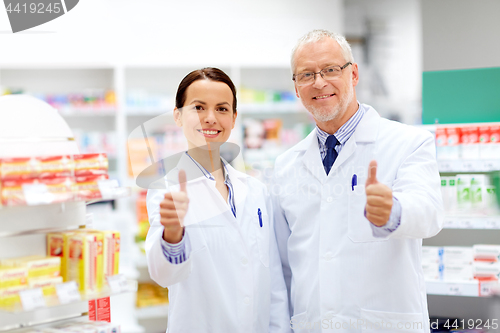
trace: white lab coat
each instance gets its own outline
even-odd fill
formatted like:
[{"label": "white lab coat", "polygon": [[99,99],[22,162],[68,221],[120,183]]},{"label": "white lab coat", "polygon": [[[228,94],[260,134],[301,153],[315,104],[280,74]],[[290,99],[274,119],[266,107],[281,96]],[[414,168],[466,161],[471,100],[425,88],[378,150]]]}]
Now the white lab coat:
[{"label": "white lab coat", "polygon": [[[318,147],[316,129],[302,141],[279,157],[276,161],[274,183],[271,189],[274,205],[276,234],[289,294],[294,332],[370,332],[429,332],[425,283],[421,263],[421,239],[436,235],[442,228],[443,216],[439,174],[436,161],[434,138],[429,132],[381,118],[372,107],[364,105],[367,111],[352,136],[341,150],[328,176],[324,170]],[[366,202],[365,185],[369,163],[373,158],[378,162],[377,179],[392,188],[393,196],[402,204],[401,224],[389,237],[374,238],[370,222],[363,216]],[[353,189],[352,178],[357,175],[357,184]]]},{"label": "white lab coat", "polygon": [[[146,251],[150,277],[160,285],[169,288],[168,332],[175,333],[208,333],[291,332],[289,323],[288,300],[273,227],[271,200],[264,185],[255,179],[235,170],[228,163],[227,168],[234,191],[236,210],[236,219],[215,186],[215,182],[204,177],[200,170],[187,155],[183,154],[176,168],[167,174],[168,184],[177,183],[179,169],[184,169],[188,177],[187,192],[190,200],[189,207],[184,223],[190,252],[189,259],[181,264],[172,264],[163,256],[161,244],[163,227],[160,223],[159,204],[167,191],[179,191],[179,185],[170,185],[168,190],[148,190],[147,204],[150,226],[146,242]],[[258,208],[261,208],[263,227],[259,225]]]}]

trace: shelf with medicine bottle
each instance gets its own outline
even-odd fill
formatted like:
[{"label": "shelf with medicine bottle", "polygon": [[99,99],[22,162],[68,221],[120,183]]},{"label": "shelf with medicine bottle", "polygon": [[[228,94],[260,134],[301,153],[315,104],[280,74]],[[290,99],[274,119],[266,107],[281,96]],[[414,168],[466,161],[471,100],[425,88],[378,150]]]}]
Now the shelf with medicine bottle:
[{"label": "shelf with medicine bottle", "polygon": [[500,168],[500,123],[467,123],[465,124],[439,124],[422,126],[435,134],[438,165],[441,176],[441,188],[445,213],[443,230],[434,237],[423,240],[422,264],[424,269],[431,317],[438,316],[450,318],[473,319],[486,321],[491,315],[493,298],[489,297],[500,292],[500,213],[498,195],[498,175]]},{"label": "shelf with medicine bottle", "polygon": [[[120,247],[120,237],[118,232],[104,232],[88,229],[90,217],[86,212],[86,205],[90,200],[115,199],[127,195],[128,191],[108,182],[106,159],[101,155],[81,155],[70,128],[64,120],[49,104],[30,96],[0,96],[0,127],[2,202],[0,209],[0,299],[0,331],[7,331],[43,323],[48,324],[66,319],[88,318],[89,305],[88,300],[114,295],[119,290],[110,284],[106,285],[105,275],[114,276],[119,272],[118,255]],[[126,280],[119,293],[135,295],[136,282]],[[90,268],[77,269],[82,261],[98,263]],[[64,240],[57,242],[59,238],[74,238],[74,247]],[[81,163],[77,161],[80,156],[93,157]],[[18,182],[17,187],[9,186],[9,182]],[[79,241],[89,246],[77,247]],[[85,183],[76,184],[85,177]]]}]

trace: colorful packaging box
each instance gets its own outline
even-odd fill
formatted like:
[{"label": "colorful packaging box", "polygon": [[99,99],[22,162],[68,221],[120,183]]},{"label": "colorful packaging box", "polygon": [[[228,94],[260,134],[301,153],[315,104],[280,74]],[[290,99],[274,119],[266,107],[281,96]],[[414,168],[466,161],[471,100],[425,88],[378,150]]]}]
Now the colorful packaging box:
[{"label": "colorful packaging box", "polygon": [[64,156],[55,156],[41,157],[37,157],[39,168],[39,173],[37,176],[40,178],[52,178],[71,177],[73,172],[74,166],[73,159],[69,154]]},{"label": "colorful packaging box", "polygon": [[69,235],[67,245],[69,250],[64,252],[67,257],[67,281],[76,281],[79,285],[79,290],[84,293],[95,293],[101,290],[103,283],[103,235],[100,233],[87,231],[82,229],[82,231]]},{"label": "colorful packaging box", "polygon": [[0,267],[0,289],[26,285],[28,277],[28,272],[27,268],[23,267]]},{"label": "colorful packaging box", "polygon": [[74,198],[72,190],[72,186],[74,182],[70,176],[65,178],[30,179],[10,180],[6,180],[2,182],[1,194],[2,204],[6,206],[25,205],[33,205],[55,203],[71,200]]},{"label": "colorful packaging box", "polygon": [[69,231],[67,232],[63,232],[51,233],[47,234],[47,255],[53,257],[59,257],[61,261],[61,267],[60,274],[62,277],[64,282],[68,282],[68,273],[67,264],[68,258],[67,254],[69,250],[69,242],[68,240],[70,235],[74,234],[74,231]]},{"label": "colorful packaging box", "polygon": [[103,198],[99,186],[99,181],[108,179],[108,175],[104,174],[102,175],[96,175],[75,177],[75,182],[73,186],[73,189],[76,195],[76,200],[86,200]]},{"label": "colorful packaging box", "polygon": [[56,296],[56,289],[55,285],[63,282],[63,278],[60,276],[57,277],[45,278],[28,279],[28,284],[29,288],[41,288],[44,295],[45,296],[49,297],[54,296]]},{"label": "colorful packaging box", "polygon": [[28,256],[26,257],[14,258],[1,260],[0,265],[7,267],[23,267],[27,269],[28,273],[28,280],[32,278],[49,277],[56,277],[60,276],[61,264],[61,259],[58,257],[29,256]]},{"label": "colorful packaging box", "polygon": [[85,154],[81,155],[73,155],[74,163],[74,173],[75,177],[97,175],[102,175],[107,174],[108,166],[108,160],[106,154]]},{"label": "colorful packaging box", "polygon": [[475,260],[478,261],[496,262],[500,262],[500,245],[480,244],[475,244],[477,245],[473,245],[473,255]]},{"label": "colorful packaging box", "polygon": [[33,157],[25,157],[23,158],[2,158],[0,165],[0,179],[5,180],[10,180],[27,179],[37,177],[40,169],[39,160]]},{"label": "colorful packaging box", "polygon": [[104,231],[102,232],[104,239],[103,248],[103,252],[104,258],[103,262],[104,268],[103,266],[104,277],[108,276],[117,275],[119,272],[120,245],[120,233],[117,231]]},{"label": "colorful packaging box", "polygon": [[19,292],[27,289],[27,285],[19,285],[21,286],[17,286],[8,288],[0,289],[0,308],[11,309],[15,307],[20,306],[21,302],[20,295],[19,297]]}]

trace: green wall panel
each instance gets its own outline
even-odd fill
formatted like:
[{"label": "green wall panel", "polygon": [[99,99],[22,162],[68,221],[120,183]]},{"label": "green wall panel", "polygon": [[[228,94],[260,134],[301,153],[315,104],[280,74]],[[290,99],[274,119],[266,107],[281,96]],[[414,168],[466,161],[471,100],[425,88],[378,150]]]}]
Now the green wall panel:
[{"label": "green wall panel", "polygon": [[437,120],[440,124],[457,123],[492,122],[500,122],[500,67],[493,68],[469,69],[464,70],[432,71],[423,73],[423,107],[422,120],[423,124],[434,124]]}]

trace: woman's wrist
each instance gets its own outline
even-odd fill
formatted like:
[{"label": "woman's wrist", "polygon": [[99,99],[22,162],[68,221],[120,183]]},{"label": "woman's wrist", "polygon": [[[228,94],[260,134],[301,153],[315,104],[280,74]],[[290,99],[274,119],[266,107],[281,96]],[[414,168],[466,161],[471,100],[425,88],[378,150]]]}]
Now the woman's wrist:
[{"label": "woman's wrist", "polygon": [[163,238],[166,242],[171,244],[175,244],[179,243],[182,239],[184,233],[184,229],[185,228],[181,227],[177,230],[172,230],[170,227],[167,231],[167,229],[165,229],[163,234]]}]

